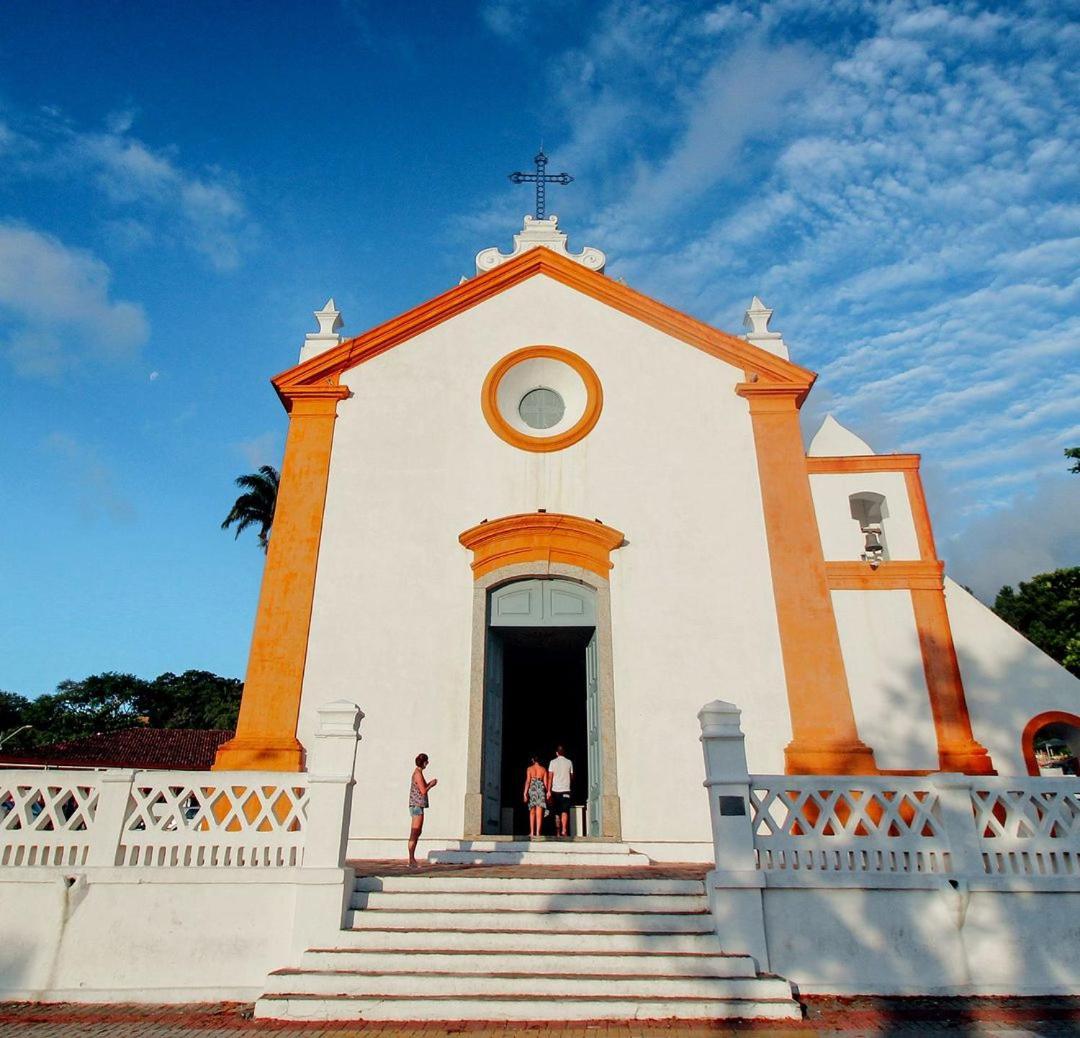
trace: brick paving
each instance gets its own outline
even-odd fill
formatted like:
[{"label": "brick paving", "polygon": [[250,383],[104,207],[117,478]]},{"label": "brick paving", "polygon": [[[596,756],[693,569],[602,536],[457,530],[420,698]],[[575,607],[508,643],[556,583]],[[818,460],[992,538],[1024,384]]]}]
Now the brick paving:
[{"label": "brick paving", "polygon": [[702,1022],[638,1023],[633,1021],[560,1024],[391,1022],[291,1023],[252,1020],[251,1006],[233,1003],[181,1005],[105,1005],[0,1003],[0,1038],[129,1038],[235,1038],[238,1032],[266,1031],[282,1038],[381,1036],[388,1038],[433,1038],[462,1034],[475,1038],[505,1038],[509,1035],[557,1034],[563,1038],[705,1038],[750,1033],[758,1037],[791,1038],[796,1035],[844,1038],[879,1036],[886,1038],[912,1038],[929,1035],[1065,1038],[1080,1036],[1080,998],[812,998],[804,998],[805,1020],[788,1022]]}]

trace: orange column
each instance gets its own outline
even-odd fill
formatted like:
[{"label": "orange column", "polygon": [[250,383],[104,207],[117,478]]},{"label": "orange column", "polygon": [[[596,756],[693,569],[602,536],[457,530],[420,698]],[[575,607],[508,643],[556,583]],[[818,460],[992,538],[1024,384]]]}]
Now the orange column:
[{"label": "orange column", "polygon": [[[939,765],[942,770],[979,774],[995,774],[988,751],[974,739],[945,599],[943,583],[933,588],[911,588],[912,602],[939,754]],[[924,561],[938,561],[924,491],[917,469],[906,469],[905,478],[921,556]]]},{"label": "orange column", "polygon": [[859,739],[847,682],[809,481],[797,409],[808,388],[804,385],[744,383],[736,391],[748,400],[755,442],[773,585],[793,735],[784,753],[787,773],[836,774],[864,774],[877,772],[872,750]]},{"label": "orange column", "polygon": [[258,605],[236,735],[218,749],[214,769],[299,771],[303,762],[303,749],[296,736],[337,403],[349,394],[346,387],[336,385],[293,387],[283,391],[290,410],[290,422],[274,519]]}]

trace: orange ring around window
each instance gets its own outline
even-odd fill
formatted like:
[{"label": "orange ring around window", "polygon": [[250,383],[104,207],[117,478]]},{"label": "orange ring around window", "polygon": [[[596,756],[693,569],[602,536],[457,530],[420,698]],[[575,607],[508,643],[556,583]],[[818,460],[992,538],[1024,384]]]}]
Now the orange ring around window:
[{"label": "orange ring around window", "polygon": [[[602,409],[603,395],[600,380],[591,366],[582,358],[569,350],[549,345],[536,345],[517,350],[504,357],[493,366],[484,380],[481,401],[484,417],[495,434],[514,447],[533,452],[551,452],[564,449],[582,440],[597,423]],[[581,418],[570,428],[561,433],[546,437],[528,435],[510,425],[499,410],[497,397],[499,386],[504,376],[519,363],[536,358],[552,359],[567,364],[580,376],[586,386],[586,404]]]}]

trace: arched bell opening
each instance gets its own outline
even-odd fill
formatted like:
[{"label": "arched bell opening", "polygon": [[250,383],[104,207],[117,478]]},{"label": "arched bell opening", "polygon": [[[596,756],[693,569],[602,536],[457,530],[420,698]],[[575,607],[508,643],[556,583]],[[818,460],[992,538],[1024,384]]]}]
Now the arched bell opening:
[{"label": "arched bell opening", "polygon": [[1054,777],[1080,774],[1080,716],[1060,711],[1051,711],[1037,716],[1028,723],[1022,735],[1022,749],[1029,774]]}]

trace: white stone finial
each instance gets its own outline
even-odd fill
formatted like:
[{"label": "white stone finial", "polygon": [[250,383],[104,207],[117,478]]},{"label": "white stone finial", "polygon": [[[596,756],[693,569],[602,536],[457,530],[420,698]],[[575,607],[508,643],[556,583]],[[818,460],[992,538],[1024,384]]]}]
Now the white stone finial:
[{"label": "white stone finial", "polygon": [[839,423],[830,413],[827,415],[819,429],[812,439],[807,452],[808,457],[872,456],[875,452],[867,443],[850,430]]},{"label": "white stone finial", "polygon": [[770,331],[768,326],[774,311],[767,307],[755,294],[749,307],[744,314],[744,327],[748,329],[743,338],[750,343],[788,360],[789,352],[780,332]]},{"label": "white stone finial", "polygon": [[598,249],[587,247],[578,253],[570,253],[567,248],[567,235],[558,229],[558,216],[552,216],[545,219],[538,219],[526,215],[521,233],[514,234],[514,249],[508,254],[501,253],[496,246],[483,250],[476,256],[476,273],[482,274],[533,248],[546,247],[592,270],[602,274],[606,261],[606,255]]},{"label": "white stone finial", "polygon": [[300,363],[324,352],[340,343],[342,338],[339,332],[344,325],[340,312],[336,307],[333,297],[330,297],[321,310],[313,312],[319,328],[318,332],[306,334],[300,353]]}]

